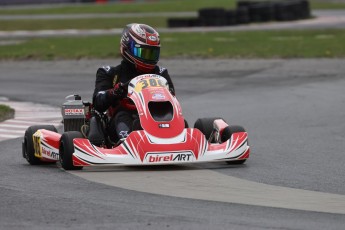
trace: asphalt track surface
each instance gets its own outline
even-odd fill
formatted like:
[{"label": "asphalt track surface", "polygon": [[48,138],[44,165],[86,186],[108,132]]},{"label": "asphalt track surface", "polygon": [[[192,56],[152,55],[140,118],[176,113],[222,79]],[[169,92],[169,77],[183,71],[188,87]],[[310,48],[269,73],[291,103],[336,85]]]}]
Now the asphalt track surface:
[{"label": "asphalt track surface", "polygon": [[[67,173],[56,166],[29,166],[21,156],[21,138],[0,142],[0,229],[98,229],[334,229],[343,229],[345,225],[345,190],[344,167],[345,127],[344,60],[330,59],[312,59],[308,60],[164,60],[160,63],[170,70],[184,114],[191,126],[198,117],[221,116],[231,124],[242,124],[249,133],[252,156],[244,166],[231,166],[221,163],[208,163],[192,166],[96,168],[90,168],[74,174]],[[28,101],[60,106],[67,94],[80,93],[84,100],[90,99],[94,83],[94,75],[98,66],[116,63],[120,60],[83,60],[79,61],[37,62],[0,62],[0,96],[6,96],[13,100]]]}]

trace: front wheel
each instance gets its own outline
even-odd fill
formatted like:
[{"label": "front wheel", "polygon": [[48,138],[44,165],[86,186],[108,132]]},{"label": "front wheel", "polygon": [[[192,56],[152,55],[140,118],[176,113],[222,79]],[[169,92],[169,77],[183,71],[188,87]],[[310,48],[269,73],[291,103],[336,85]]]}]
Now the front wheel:
[{"label": "front wheel", "polygon": [[232,165],[240,165],[245,163],[246,161],[246,159],[244,159],[242,160],[228,161],[226,161],[227,164]]},{"label": "front wheel", "polygon": [[[224,129],[224,130],[221,137],[221,141],[224,142],[230,139],[233,134],[236,133],[242,132],[246,132],[244,128],[241,126],[229,126]],[[227,164],[232,165],[238,165],[242,164],[246,162],[246,159],[241,159],[243,160],[227,161],[226,162]]]},{"label": "front wheel", "polygon": [[24,135],[24,139],[22,145],[22,153],[23,157],[27,160],[29,164],[34,165],[45,164],[45,162],[41,161],[39,157],[38,159],[35,155],[34,145],[33,140],[33,135],[37,130],[42,129],[48,130],[50,131],[57,132],[56,128],[52,125],[34,125],[36,126],[31,126],[27,128]]},{"label": "front wheel", "polygon": [[214,121],[218,119],[222,119],[223,118],[212,117],[210,118],[201,118],[197,119],[197,120],[194,125],[194,128],[199,129],[205,136],[207,140],[209,139],[213,131],[213,125]]},{"label": "front wheel", "polygon": [[83,138],[83,136],[80,132],[76,131],[70,131],[62,134],[60,141],[60,145],[59,154],[60,155],[59,160],[62,167],[66,170],[79,170],[83,168],[82,166],[74,166],[73,163],[73,159],[74,147],[73,140],[76,138]]}]

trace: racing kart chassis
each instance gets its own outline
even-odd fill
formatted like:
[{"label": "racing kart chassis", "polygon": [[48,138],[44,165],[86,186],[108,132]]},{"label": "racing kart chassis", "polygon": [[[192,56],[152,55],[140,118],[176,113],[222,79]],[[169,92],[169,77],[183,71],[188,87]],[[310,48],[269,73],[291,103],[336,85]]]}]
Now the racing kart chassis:
[{"label": "racing kart chassis", "polygon": [[161,76],[150,74],[145,74],[132,79],[128,84],[128,97],[134,104],[140,119],[140,129],[132,131],[124,141],[114,145],[96,145],[90,142],[84,128],[88,126],[92,112],[92,105],[87,102],[83,102],[78,95],[71,98],[62,107],[62,113],[64,121],[64,133],[59,134],[54,126],[31,126],[26,130],[22,146],[23,157],[31,164],[54,163],[59,161],[65,170],[74,170],[81,169],[85,166],[124,165],[151,165],[178,164],[225,161],[230,164],[242,164],[249,158],[250,150],[248,143],[248,133],[240,126],[230,126],[221,118],[201,118],[196,121],[193,128],[187,128],[181,107],[175,96],[170,93],[167,86],[167,81]]}]

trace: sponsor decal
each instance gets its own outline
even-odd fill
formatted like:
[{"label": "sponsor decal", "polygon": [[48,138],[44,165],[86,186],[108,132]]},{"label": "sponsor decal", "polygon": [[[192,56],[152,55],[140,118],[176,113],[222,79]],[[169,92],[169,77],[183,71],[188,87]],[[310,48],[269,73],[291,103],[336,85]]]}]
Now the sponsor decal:
[{"label": "sponsor decal", "polygon": [[136,33],[142,37],[146,36],[145,35],[145,33],[143,29],[140,29],[142,28],[138,25],[135,25],[135,28],[133,29]]},{"label": "sponsor decal", "polygon": [[164,94],[164,91],[159,88],[158,87],[158,91],[157,88],[150,88],[149,90],[150,94]]},{"label": "sponsor decal", "polygon": [[194,155],[190,152],[184,152],[182,153],[162,153],[156,154],[152,153],[148,153],[145,158],[146,163],[151,163],[170,162],[187,162],[194,161]]},{"label": "sponsor decal", "polygon": [[123,42],[128,42],[129,40],[128,33],[127,34],[126,32],[122,38]]},{"label": "sponsor decal", "polygon": [[159,128],[170,128],[170,124],[159,124]]},{"label": "sponsor decal", "polygon": [[152,95],[152,99],[160,100],[161,99],[165,99],[165,96],[163,94],[157,93]]},{"label": "sponsor decal", "polygon": [[54,159],[58,160],[59,158],[59,153],[58,153],[51,151],[50,150],[43,147],[42,148],[42,154]]},{"label": "sponsor decal", "polygon": [[105,66],[101,67],[105,70],[107,71],[105,72],[109,72],[109,71],[111,67],[109,66]]},{"label": "sponsor decal", "polygon": [[66,115],[84,115],[84,109],[66,109],[64,110],[65,114]]},{"label": "sponsor decal", "polygon": [[152,35],[150,36],[148,36],[148,38],[149,40],[154,42],[157,41],[157,37]]},{"label": "sponsor decal", "polygon": [[161,74],[167,69],[163,67],[159,67],[159,73]]},{"label": "sponsor decal", "polygon": [[127,138],[128,136],[128,131],[121,131],[120,133],[119,131],[119,136],[123,138]]},{"label": "sponsor decal", "polygon": [[41,135],[41,134],[40,130],[38,130],[33,134],[34,154],[35,156],[39,158],[41,158],[41,146],[40,142],[41,138],[40,139]]}]

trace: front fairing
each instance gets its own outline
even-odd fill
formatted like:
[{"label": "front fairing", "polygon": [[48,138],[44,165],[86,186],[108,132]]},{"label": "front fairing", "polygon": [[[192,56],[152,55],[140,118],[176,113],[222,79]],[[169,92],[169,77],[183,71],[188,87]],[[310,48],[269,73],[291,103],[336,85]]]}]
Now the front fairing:
[{"label": "front fairing", "polygon": [[142,75],[135,78],[129,83],[128,91],[129,97],[134,103],[137,109],[142,128],[150,135],[160,138],[170,138],[175,137],[182,133],[185,126],[184,119],[182,115],[182,110],[180,105],[176,98],[169,92],[166,79],[158,75],[150,74]]}]

